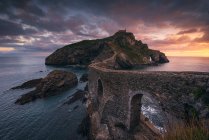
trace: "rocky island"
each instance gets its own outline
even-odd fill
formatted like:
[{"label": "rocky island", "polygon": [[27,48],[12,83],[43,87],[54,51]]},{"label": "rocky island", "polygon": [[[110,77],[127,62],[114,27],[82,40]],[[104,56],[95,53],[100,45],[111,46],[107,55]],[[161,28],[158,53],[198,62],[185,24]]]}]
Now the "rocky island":
[{"label": "rocky island", "polygon": [[39,98],[44,98],[58,94],[62,91],[69,89],[77,85],[78,81],[78,80],[75,74],[73,73],[59,70],[55,70],[51,72],[44,78],[32,80],[24,83],[20,86],[11,89],[26,88],[36,87],[35,88],[35,89],[21,96],[21,97],[14,103],[23,105],[24,104],[35,100]]},{"label": "rocky island", "polygon": [[89,65],[89,64],[103,61],[113,56],[114,54],[115,58],[113,64],[113,68],[118,69],[124,69],[131,68],[138,65],[151,64],[165,63],[169,62],[169,61],[165,55],[165,54],[161,52],[156,50],[152,50],[148,48],[147,44],[142,43],[142,41],[138,40],[136,40],[134,35],[132,33],[124,31],[126,30],[122,30],[117,32],[112,36],[106,38],[93,40],[86,40],[76,43],[65,46],[64,47],[57,50],[46,58],[45,64],[48,65]]}]

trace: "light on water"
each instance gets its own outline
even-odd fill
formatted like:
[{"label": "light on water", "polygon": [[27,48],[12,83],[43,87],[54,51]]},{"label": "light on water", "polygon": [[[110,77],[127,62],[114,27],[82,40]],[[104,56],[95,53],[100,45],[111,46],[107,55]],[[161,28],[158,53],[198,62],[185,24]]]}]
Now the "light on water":
[{"label": "light on water", "polygon": [[[9,89],[29,80],[46,76],[51,70],[56,69],[62,69],[68,71],[72,71],[76,73],[79,78],[87,69],[67,67],[69,68],[60,68],[48,67],[44,65],[44,61],[45,57],[20,57],[0,57],[0,79],[1,83],[0,88],[0,140],[22,140],[26,139],[35,140],[57,139],[61,140],[78,139],[86,139],[81,136],[77,134],[77,130],[78,126],[83,118],[86,114],[86,111],[84,107],[81,102],[76,102],[70,105],[63,105],[63,103],[69,99],[67,98],[78,90],[76,89],[83,89],[86,83],[79,83],[78,86],[71,90],[64,92],[59,95],[50,97],[46,99],[40,99],[30,103],[23,105],[17,105],[13,103],[23,94],[27,93],[30,90],[11,90]],[[76,106],[79,107],[75,110],[72,109]],[[73,110],[73,111],[69,112],[69,110]]]},{"label": "light on water", "polygon": [[150,71],[190,71],[205,72],[209,72],[209,58],[197,57],[168,57],[168,58],[170,62],[168,63],[160,64],[156,66],[152,66],[136,67],[135,69],[139,70]]}]

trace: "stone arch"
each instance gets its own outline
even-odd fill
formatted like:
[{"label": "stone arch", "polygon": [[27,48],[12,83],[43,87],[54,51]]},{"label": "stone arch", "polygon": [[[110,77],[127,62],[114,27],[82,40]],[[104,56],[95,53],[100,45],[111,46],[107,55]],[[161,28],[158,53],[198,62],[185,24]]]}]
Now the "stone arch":
[{"label": "stone arch", "polygon": [[98,79],[97,84],[97,94],[99,99],[101,99],[103,96],[103,85],[101,79]]},{"label": "stone arch", "polygon": [[136,94],[131,97],[130,104],[129,103],[130,107],[129,106],[130,110],[130,122],[129,127],[130,125],[130,130],[132,130],[137,126],[138,126],[140,121],[141,107],[141,99],[143,95],[144,94],[138,94],[140,93]]}]

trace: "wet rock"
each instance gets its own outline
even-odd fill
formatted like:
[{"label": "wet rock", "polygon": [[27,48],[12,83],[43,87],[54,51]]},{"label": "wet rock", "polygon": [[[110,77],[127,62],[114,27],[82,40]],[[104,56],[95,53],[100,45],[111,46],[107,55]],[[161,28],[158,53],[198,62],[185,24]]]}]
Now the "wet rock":
[{"label": "wet rock", "polygon": [[70,96],[68,101],[63,104],[66,105],[66,104],[69,105],[79,100],[83,102],[83,101],[85,98],[86,91],[79,90],[76,92],[71,96]]},{"label": "wet rock", "polygon": [[88,83],[87,83],[84,89],[84,91],[88,91]]},{"label": "wet rock", "polygon": [[11,88],[11,89],[15,90],[13,89],[25,89],[32,88],[39,84],[41,82],[42,78],[38,78],[40,79],[36,79],[30,80],[22,84],[22,85]]},{"label": "wet rock", "polygon": [[22,98],[17,99],[15,103],[16,104],[24,105],[24,104],[28,103],[37,99],[36,91],[32,91],[30,92],[25,94],[20,97]]},{"label": "wet rock", "polygon": [[82,135],[83,136],[88,136],[86,137],[90,138],[90,126],[91,128],[90,123],[90,117],[87,115],[82,121],[80,125],[79,125],[77,129],[77,133]]},{"label": "wet rock", "polygon": [[82,82],[87,82],[88,80],[88,74],[86,73],[82,75],[79,81]]},{"label": "wet rock", "polygon": [[72,109],[75,110],[80,106],[77,105]]},{"label": "wet rock", "polygon": [[55,70],[51,72],[45,77],[46,78],[41,79],[40,83],[37,84],[35,90],[32,91],[23,95],[14,103],[19,104],[21,104],[22,105],[26,103],[30,102],[38,98],[43,98],[54,95],[59,94],[63,91],[71,88],[77,85],[78,81],[78,80],[75,74],[73,73],[59,70]]},{"label": "wet rock", "polygon": [[76,75],[74,73],[70,72],[63,71],[59,70],[55,70],[51,72],[41,81],[41,83],[37,85],[36,89],[39,91],[40,91],[38,95],[41,97],[45,97],[53,95],[58,93],[58,91],[62,91],[73,87],[77,85],[78,84],[78,80]]}]

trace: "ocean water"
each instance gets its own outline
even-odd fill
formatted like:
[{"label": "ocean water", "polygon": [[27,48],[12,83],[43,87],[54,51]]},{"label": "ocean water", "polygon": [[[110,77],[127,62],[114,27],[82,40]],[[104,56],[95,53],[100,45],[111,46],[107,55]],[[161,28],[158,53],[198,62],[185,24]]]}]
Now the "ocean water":
[{"label": "ocean water", "polygon": [[[79,77],[88,70],[77,67],[52,67],[44,65],[45,56],[0,56],[0,140],[72,140],[79,140],[86,139],[77,134],[77,128],[81,121],[86,115],[86,111],[80,100],[70,105],[63,105],[64,102],[67,101],[68,97],[73,94],[76,90],[84,88],[86,83],[79,83],[78,86],[61,94],[44,99],[39,99],[35,101],[28,104],[22,105],[17,105],[13,103],[22,95],[26,93],[32,89],[24,90],[9,90],[13,87],[19,85],[24,82],[32,79],[46,76],[49,72],[55,69],[61,69],[74,72]],[[170,57],[170,63],[163,64],[161,65],[148,67],[138,68],[138,70],[159,71],[194,71],[209,72],[209,58],[202,58],[180,57]],[[149,118],[157,127],[161,127],[163,122],[161,122],[162,118],[161,114],[159,110],[157,110],[156,104],[151,103],[149,98],[146,96],[142,110],[145,115],[149,117]],[[78,105],[79,107],[74,111],[73,108]]]},{"label": "ocean water", "polygon": [[[67,101],[68,97],[74,93],[79,89],[83,89],[86,83],[79,83],[78,86],[59,95],[50,97],[46,99],[39,99],[33,102],[23,105],[17,105],[13,103],[22,95],[26,93],[31,90],[11,90],[9,89],[31,79],[43,77],[48,74],[51,70],[56,69],[61,69],[74,72],[77,74],[78,78],[87,71],[86,69],[73,67],[58,68],[54,67],[49,67],[44,65],[44,61],[45,57],[35,56],[17,56],[13,57],[0,57],[0,140],[70,140],[85,139],[76,133],[79,124],[86,114],[86,110],[80,101],[78,101],[70,105],[63,105],[64,102]],[[78,105],[79,107],[74,111],[73,108]]]},{"label": "ocean water", "polygon": [[150,71],[190,71],[205,72],[209,72],[209,57],[168,57],[168,58],[170,62],[168,63],[160,64],[156,66],[150,66],[138,67],[134,68],[137,70]]}]

